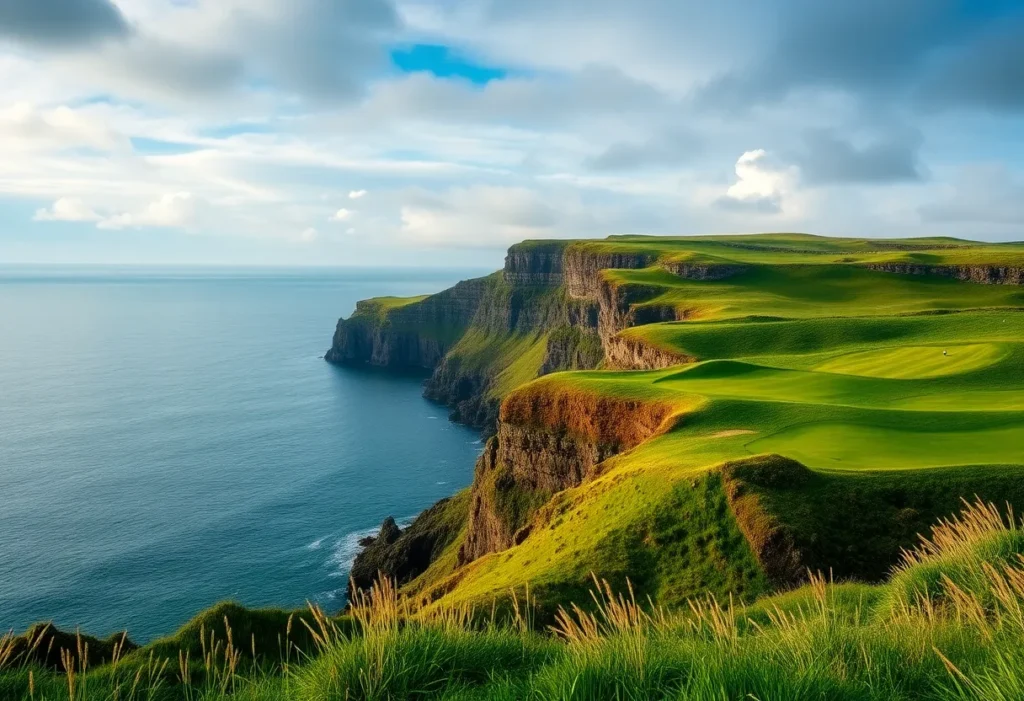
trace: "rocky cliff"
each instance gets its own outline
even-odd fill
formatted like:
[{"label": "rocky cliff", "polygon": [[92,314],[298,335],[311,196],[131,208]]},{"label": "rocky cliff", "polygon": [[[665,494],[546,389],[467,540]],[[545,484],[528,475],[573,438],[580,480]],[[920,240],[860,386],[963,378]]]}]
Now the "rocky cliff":
[{"label": "rocky cliff", "polygon": [[377,536],[362,542],[363,548],[354,561],[350,575],[349,594],[351,599],[352,588],[368,589],[382,574],[403,585],[420,575],[460,534],[465,524],[469,497],[468,490],[444,499],[422,513],[404,530],[399,528],[392,516],[385,519]]},{"label": "rocky cliff", "polygon": [[1024,267],[1019,267],[996,265],[934,265],[898,262],[890,263],[868,264],[868,268],[883,272],[917,275],[933,275],[982,284],[993,284],[1024,285]]},{"label": "rocky cliff", "polygon": [[[674,309],[640,304],[656,292],[641,286],[616,286],[607,282],[601,272],[608,268],[643,268],[655,263],[656,254],[603,253],[562,241],[528,242],[510,247],[503,270],[488,277],[465,281],[446,291],[417,300],[371,300],[359,303],[353,316],[338,322],[332,345],[325,357],[328,362],[430,370],[432,374],[425,385],[425,396],[450,407],[452,419],[493,431],[502,395],[511,387],[501,386],[500,378],[513,367],[524,380],[556,371],[595,368],[607,357],[607,344],[617,331],[636,324],[679,318]],[[535,367],[523,368],[523,354],[530,343],[540,346]]]},{"label": "rocky cliff", "polygon": [[433,369],[465,331],[476,315],[488,289],[493,283],[492,278],[481,278],[461,282],[449,289],[414,302],[398,305],[382,300],[359,301],[353,316],[339,321],[330,348],[325,356],[326,361],[335,363],[368,364],[383,367]]},{"label": "rocky cliff", "polygon": [[477,463],[471,493],[467,531],[458,555],[460,563],[465,564],[488,553],[501,551],[523,540],[530,532],[532,516],[555,493],[578,485],[594,475],[598,465],[611,456],[633,447],[666,427],[673,410],[667,405],[583,394],[553,387],[535,388],[531,386],[515,392],[503,402],[497,433],[488,443]]},{"label": "rocky cliff", "polygon": [[680,353],[659,348],[634,337],[616,335],[609,338],[604,344],[605,366],[611,369],[630,370],[656,370],[696,361],[695,359]]}]

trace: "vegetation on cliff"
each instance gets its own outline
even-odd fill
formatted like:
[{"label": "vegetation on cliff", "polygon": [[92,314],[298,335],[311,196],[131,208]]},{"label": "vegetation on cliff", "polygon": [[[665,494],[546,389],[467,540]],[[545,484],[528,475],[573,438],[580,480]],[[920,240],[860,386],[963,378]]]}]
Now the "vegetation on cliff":
[{"label": "vegetation on cliff", "polygon": [[[620,590],[594,579],[589,603],[561,606],[550,628],[538,625],[531,595],[517,599],[507,615],[460,605],[418,610],[386,579],[355,600],[350,617],[332,619],[315,608],[304,612],[250,612],[223,606],[202,615],[173,637],[96,664],[77,654],[86,643],[59,651],[67,667],[51,670],[23,651],[12,655],[10,638],[0,639],[0,697],[14,701],[167,701],[436,699],[585,700],[598,699],[683,699],[698,701],[747,698],[870,701],[984,701],[1024,697],[1024,657],[1019,642],[1024,633],[1024,538],[1021,524],[997,507],[977,502],[958,517],[944,521],[903,556],[887,581],[878,585],[838,583],[818,574],[801,588],[748,605],[704,595],[675,610],[643,601],[628,585]],[[786,482],[787,468],[779,463],[772,474]]]}]

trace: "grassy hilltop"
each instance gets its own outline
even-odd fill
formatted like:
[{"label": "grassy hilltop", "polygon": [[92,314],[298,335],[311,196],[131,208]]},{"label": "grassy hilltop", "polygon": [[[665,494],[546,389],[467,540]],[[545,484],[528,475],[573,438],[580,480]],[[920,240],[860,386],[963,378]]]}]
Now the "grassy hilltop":
[{"label": "grassy hilltop", "polygon": [[[205,613],[175,636],[139,649],[94,639],[91,653],[38,631],[0,641],[0,698],[311,699],[1024,699],[1024,537],[1012,509],[1024,513],[1024,244],[983,244],[953,239],[873,240],[779,234],[674,238],[626,236],[597,241],[525,242],[511,248],[503,271],[427,297],[370,299],[339,324],[328,360],[433,370],[426,392],[453,407],[456,418],[484,426],[493,435],[478,463],[472,487],[429,510],[402,534],[392,527],[357,563],[357,586],[366,586],[378,570],[399,580],[356,595],[356,608],[344,615],[249,611],[229,604]],[[66,659],[42,649],[68,647]]]}]

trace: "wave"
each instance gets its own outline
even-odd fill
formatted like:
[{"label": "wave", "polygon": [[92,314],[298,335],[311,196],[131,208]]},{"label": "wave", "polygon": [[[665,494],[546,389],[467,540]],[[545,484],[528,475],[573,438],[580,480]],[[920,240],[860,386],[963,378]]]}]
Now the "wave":
[{"label": "wave", "polygon": [[[355,559],[362,548],[359,542],[365,538],[375,536],[379,533],[380,526],[353,531],[339,538],[333,543],[331,555],[327,559],[326,564],[333,570],[327,575],[331,577],[348,577]],[[416,516],[414,515],[395,520],[398,527],[404,529],[410,525]]]}]

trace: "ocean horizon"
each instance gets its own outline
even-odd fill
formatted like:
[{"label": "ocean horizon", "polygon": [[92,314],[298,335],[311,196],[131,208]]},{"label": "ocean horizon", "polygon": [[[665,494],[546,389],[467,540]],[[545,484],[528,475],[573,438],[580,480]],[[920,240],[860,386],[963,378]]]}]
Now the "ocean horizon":
[{"label": "ocean horizon", "polygon": [[0,629],[18,631],[39,620],[101,636],[125,629],[140,642],[170,633],[200,610],[224,599],[250,606],[299,607],[312,600],[330,610],[342,606],[347,575],[361,538],[373,534],[389,514],[402,522],[469,483],[480,446],[479,433],[447,421],[447,410],[422,398],[422,378],[333,366],[323,361],[338,317],[350,315],[357,300],[379,295],[435,293],[480,270],[186,266],[0,265],[0,534]]}]

